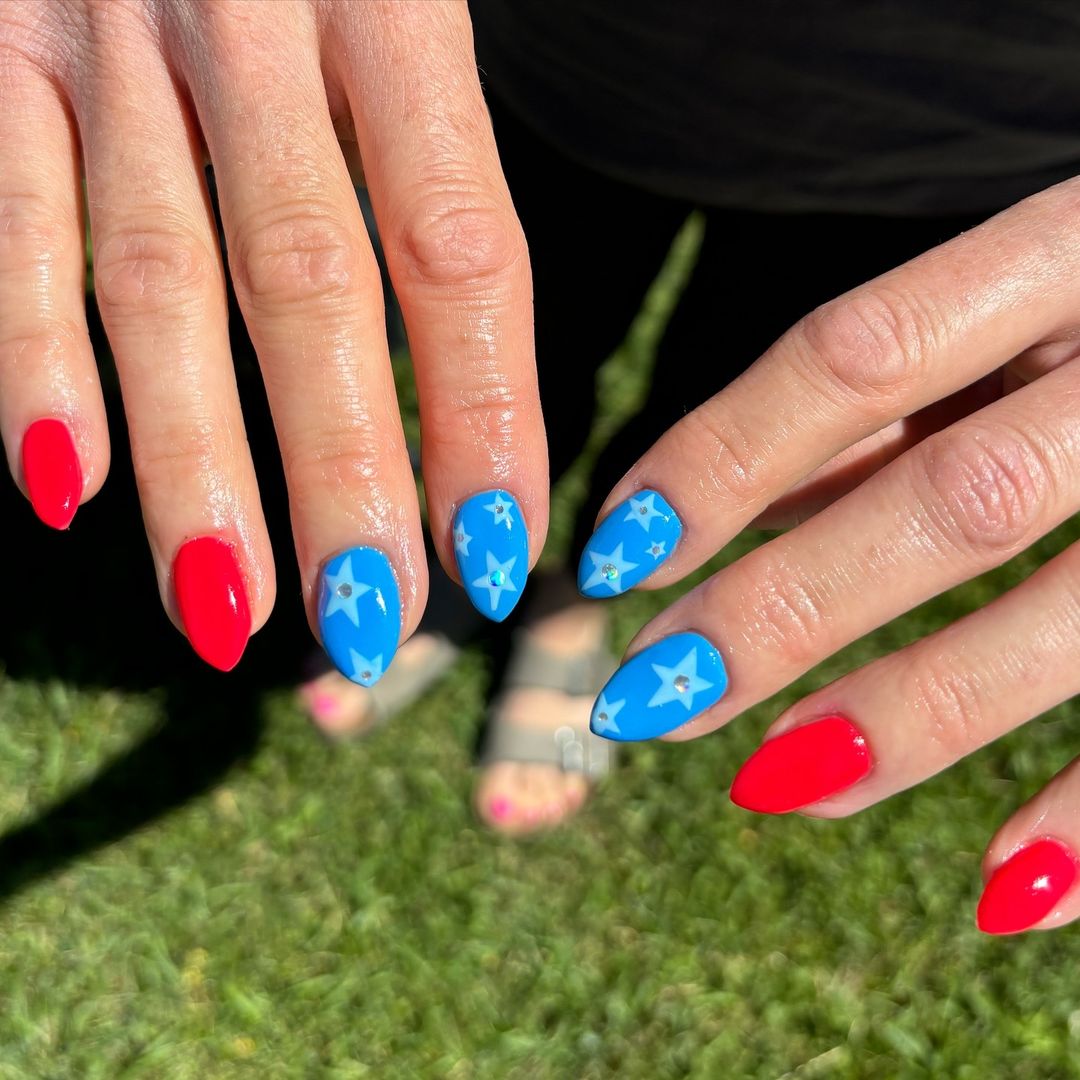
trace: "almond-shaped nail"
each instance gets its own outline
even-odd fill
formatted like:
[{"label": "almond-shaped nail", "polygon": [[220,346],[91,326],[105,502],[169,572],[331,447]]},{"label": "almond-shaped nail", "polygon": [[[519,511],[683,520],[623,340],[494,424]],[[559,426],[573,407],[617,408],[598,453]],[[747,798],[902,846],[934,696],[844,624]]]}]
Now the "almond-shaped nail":
[{"label": "almond-shaped nail", "polygon": [[811,805],[850,787],[866,776],[873,767],[873,759],[865,737],[859,728],[844,716],[832,715],[794,728],[768,740],[745,762],[733,780],[730,797],[735,804],[745,809],[761,813],[783,814]]},{"label": "almond-shaped nail", "polygon": [[79,505],[83,489],[83,476],[75,444],[68,426],[58,419],[44,418],[33,422],[24,433],[22,445],[22,470],[31,503],[38,517],[46,524],[56,529],[66,529],[70,524]]},{"label": "almond-shaped nail", "polygon": [[173,585],[182,622],[192,647],[201,658],[220,670],[229,671],[238,663],[250,636],[251,614],[240,568],[232,545],[216,537],[199,537],[188,541],[177,551],[173,567]]},{"label": "almond-shaped nail", "polygon": [[1000,935],[1018,933],[1035,926],[1049,915],[1075,883],[1079,868],[1076,854],[1064,843],[1052,838],[1043,838],[1019,850],[996,869],[985,886],[977,908],[976,921],[979,929],[988,934]]},{"label": "almond-shaped nail", "polygon": [[453,525],[454,552],[460,575],[468,597],[477,610],[492,621],[501,622],[509,615],[521,597],[528,572],[528,536],[525,522],[519,505],[508,492],[496,489],[471,496],[458,509]]}]

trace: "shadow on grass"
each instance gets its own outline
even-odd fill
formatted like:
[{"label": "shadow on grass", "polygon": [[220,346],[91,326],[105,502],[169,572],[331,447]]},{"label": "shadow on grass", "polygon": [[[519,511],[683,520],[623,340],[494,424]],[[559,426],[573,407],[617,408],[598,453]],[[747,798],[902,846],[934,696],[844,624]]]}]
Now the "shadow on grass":
[{"label": "shadow on grass", "polygon": [[[84,688],[111,688],[124,692],[163,692],[163,723],[86,784],[34,819],[0,837],[0,901],[84,853],[120,838],[190,800],[254,753],[262,737],[261,702],[266,691],[296,682],[300,660],[311,651],[293,551],[277,550],[278,598],[273,618],[252,640],[238,669],[226,676],[199,662],[163,611],[138,503],[121,404],[114,382],[105,388],[112,440],[112,464],[103,491],[79,511],[69,534],[58,534],[40,524],[13,483],[0,484],[0,518],[5,524],[10,572],[5,576],[0,634],[0,664],[12,678],[46,682],[53,678]],[[237,340],[237,370],[252,449],[258,463],[264,506],[273,538],[290,537],[283,479],[263,389],[249,348]],[[91,311],[92,337],[104,349],[100,326]]]}]

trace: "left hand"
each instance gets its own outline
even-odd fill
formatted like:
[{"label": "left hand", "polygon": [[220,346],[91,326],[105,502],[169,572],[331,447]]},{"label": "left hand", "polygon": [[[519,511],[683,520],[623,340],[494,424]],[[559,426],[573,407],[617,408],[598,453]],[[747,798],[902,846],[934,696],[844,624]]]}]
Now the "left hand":
[{"label": "left hand", "polygon": [[[720,727],[848,643],[945,590],[1006,561],[1080,509],[1080,179],[1032,196],[973,230],[815,310],[787,333],[744,375],[670,429],[618,484],[600,517],[644,489],[658,490],[681,518],[683,532],[672,555],[650,578],[646,587],[666,586],[698,567],[749,523],[803,522],[712,576],[641,629],[594,712],[594,729],[611,737],[692,739]],[[796,704],[779,718],[733,784],[732,798],[750,809],[838,818],[919,782],[1080,690],[1080,544],[1073,544],[1018,587],[937,633],[854,671]],[[980,905],[979,925],[992,933],[1058,926],[1080,915],[1080,759],[1015,814],[992,840],[983,867],[989,882]]]}]

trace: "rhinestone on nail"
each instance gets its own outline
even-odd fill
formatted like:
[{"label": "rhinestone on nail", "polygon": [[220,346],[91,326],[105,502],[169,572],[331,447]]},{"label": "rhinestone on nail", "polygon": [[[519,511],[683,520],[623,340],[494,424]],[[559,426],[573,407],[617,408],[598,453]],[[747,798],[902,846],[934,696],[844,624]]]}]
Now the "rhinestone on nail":
[{"label": "rhinestone on nail", "polygon": [[690,681],[688,677],[684,675],[678,675],[674,680],[673,684],[676,690],[680,693],[685,693],[690,685]]},{"label": "rhinestone on nail", "polygon": [[489,576],[489,580],[492,586],[501,587],[505,582],[506,578],[505,573],[501,570],[494,570]]},{"label": "rhinestone on nail", "polygon": [[337,593],[339,597],[347,599],[351,596],[353,591],[352,586],[348,583],[343,583],[337,586]]},{"label": "rhinestone on nail", "polygon": [[361,679],[366,681],[371,679],[373,673],[369,670],[361,671]]},{"label": "rhinestone on nail", "polygon": [[602,568],[602,572],[605,579],[609,581],[615,580],[618,576],[619,570],[613,563],[606,563]]},{"label": "rhinestone on nail", "polygon": [[608,720],[608,714],[605,712],[601,712],[597,714],[598,721],[605,722]]}]

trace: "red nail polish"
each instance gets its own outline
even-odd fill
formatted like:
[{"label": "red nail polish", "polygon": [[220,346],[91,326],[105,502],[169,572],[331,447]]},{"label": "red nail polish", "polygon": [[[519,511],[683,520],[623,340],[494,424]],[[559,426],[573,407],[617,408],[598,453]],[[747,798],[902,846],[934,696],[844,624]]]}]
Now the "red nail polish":
[{"label": "red nail polish", "polygon": [[1075,882],[1078,872],[1077,856],[1064,843],[1051,839],[1041,839],[1017,852],[995,870],[985,887],[977,908],[976,922],[979,929],[990,934],[1012,934],[1028,929],[1048,916]]},{"label": "red nail polish", "polygon": [[735,777],[730,792],[730,799],[741,808],[763,813],[785,813],[810,805],[847,788],[867,775],[872,768],[873,759],[862,732],[845,717],[834,715],[797,727],[765,742],[744,764]]},{"label": "red nail polish", "polygon": [[65,423],[56,419],[47,418],[35,421],[26,430],[22,444],[22,469],[32,506],[40,519],[53,528],[66,530],[75,514],[83,491],[83,477],[77,453],[70,431]]},{"label": "red nail polish", "polygon": [[187,542],[178,550],[173,567],[174,588],[183,625],[193,648],[200,657],[223,671],[231,670],[240,659],[250,635],[251,616],[240,570],[232,545],[214,537],[198,537]]}]

